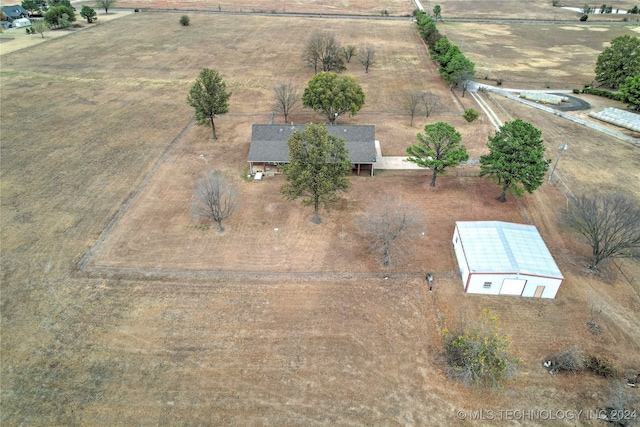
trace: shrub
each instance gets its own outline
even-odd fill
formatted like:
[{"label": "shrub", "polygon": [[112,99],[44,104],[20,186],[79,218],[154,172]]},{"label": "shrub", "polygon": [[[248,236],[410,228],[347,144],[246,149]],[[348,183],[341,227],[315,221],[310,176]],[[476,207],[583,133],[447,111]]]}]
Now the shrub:
[{"label": "shrub", "polygon": [[584,354],[578,346],[574,346],[569,349],[553,355],[549,357],[550,363],[551,373],[556,373],[564,371],[576,373],[584,368]]},{"label": "shrub", "polygon": [[578,89],[573,89],[573,93],[575,94],[579,94],[580,92],[580,90]]},{"label": "shrub", "polygon": [[480,386],[499,386],[505,380],[512,376],[519,361],[512,353],[510,346],[510,337],[501,333],[497,327],[495,317],[487,310],[475,324],[463,326],[461,331],[452,333],[445,329],[442,334],[447,358],[449,374],[465,383]]},{"label": "shrub", "polygon": [[582,93],[593,94],[591,95],[602,96],[611,99],[623,102],[622,96],[619,93],[606,90],[589,88],[585,88]]},{"label": "shrub", "polygon": [[583,14],[580,18],[580,21],[584,22],[588,20],[588,16],[587,14]]},{"label": "shrub", "polygon": [[499,86],[501,86],[503,82],[502,79],[497,79],[496,81],[496,85]]},{"label": "shrub", "polygon": [[590,354],[585,356],[584,361],[585,369],[599,376],[607,378],[614,378],[618,376],[618,373],[614,366],[612,362],[609,358],[602,356],[592,355]]},{"label": "shrub", "polygon": [[180,22],[180,24],[184,26],[188,26],[190,23],[190,18],[186,15],[182,15],[179,22]]},{"label": "shrub", "polygon": [[135,13],[139,12],[139,10],[140,9],[136,8],[134,10]]},{"label": "shrub", "polygon": [[480,115],[481,114],[477,111],[471,108],[465,110],[463,116],[468,123],[470,123],[478,119]]}]

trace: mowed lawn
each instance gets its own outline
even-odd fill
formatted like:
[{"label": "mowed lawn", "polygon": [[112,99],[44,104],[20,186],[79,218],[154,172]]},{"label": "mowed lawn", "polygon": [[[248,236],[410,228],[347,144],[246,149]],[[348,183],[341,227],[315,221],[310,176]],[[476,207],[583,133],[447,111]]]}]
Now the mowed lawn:
[{"label": "mowed lawn", "polygon": [[[583,391],[605,385],[597,378],[560,378],[552,384],[537,360],[558,333],[570,331],[586,342],[580,314],[557,321],[575,303],[579,314],[587,291],[552,302],[510,300],[504,312],[515,320],[507,331],[521,334],[515,341],[527,346],[525,318],[543,329],[548,339],[534,342],[538,350],[526,353],[523,374],[505,393],[488,394],[466,389],[447,380],[442,369],[438,329],[442,305],[447,319],[454,322],[461,313],[454,301],[463,301],[473,315],[483,305],[502,310],[497,302],[463,296],[454,277],[444,277],[437,285],[450,285],[444,293],[425,294],[421,277],[393,277],[389,280],[310,282],[291,280],[279,283],[172,280],[146,280],[124,276],[90,276],[78,271],[77,263],[168,146],[192,120],[192,111],[185,101],[187,90],[203,67],[219,69],[232,91],[230,114],[221,121],[219,148],[229,161],[223,167],[234,173],[242,171],[248,146],[247,131],[235,128],[232,122],[265,122],[270,118],[271,88],[279,79],[291,79],[302,88],[313,73],[299,61],[306,37],[317,29],[334,33],[343,44],[375,45],[379,63],[367,74],[355,63],[348,68],[366,90],[367,102],[360,115],[346,121],[359,124],[387,117],[379,132],[393,154],[399,154],[426,120],[410,128],[397,98],[406,89],[432,90],[449,97],[442,112],[429,120],[447,120],[462,128],[459,107],[441,85],[410,22],[399,22],[193,15],[189,28],[178,25],[179,13],[134,15],[2,56],[1,86],[0,227],[2,297],[2,425],[458,425],[457,409],[534,407],[562,409],[565,404],[594,406],[599,397]],[[477,131],[463,130],[475,138],[477,154],[488,130],[483,121]],[[616,327],[614,338],[631,342],[635,332]],[[319,119],[314,113],[300,112],[294,119],[301,122]],[[594,345],[614,345],[606,335]],[[207,138],[206,128],[189,133]],[[635,325],[622,315],[619,323]],[[632,306],[633,297],[621,292]]]}]

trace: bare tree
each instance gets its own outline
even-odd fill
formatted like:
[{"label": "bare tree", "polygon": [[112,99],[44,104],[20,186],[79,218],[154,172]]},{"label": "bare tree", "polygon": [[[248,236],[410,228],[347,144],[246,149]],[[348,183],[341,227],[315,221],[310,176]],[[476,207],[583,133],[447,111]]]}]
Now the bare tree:
[{"label": "bare tree", "polygon": [[475,75],[475,71],[467,69],[463,69],[455,73],[453,77],[456,85],[457,86],[461,87],[462,91],[462,98],[465,94],[470,85],[471,82]]},{"label": "bare tree", "polygon": [[370,250],[382,253],[384,267],[390,265],[392,252],[403,252],[406,248],[405,238],[411,235],[420,223],[419,218],[419,211],[415,208],[409,207],[402,202],[388,197],[384,197],[376,203],[376,208],[369,210],[357,220],[357,225],[362,236],[370,242]]},{"label": "bare tree", "polygon": [[318,68],[322,66],[322,71],[327,71],[340,72],[345,70],[344,62],[342,58],[343,52],[338,42],[333,35],[326,33],[314,34],[308,41],[303,54],[303,60],[309,65],[314,66],[314,73],[318,73]]},{"label": "bare tree", "polygon": [[284,123],[287,123],[289,114],[296,108],[300,101],[301,97],[298,89],[296,85],[290,81],[286,82],[281,80],[278,85],[274,86],[274,100],[273,107],[276,112],[283,114],[284,118]]},{"label": "bare tree", "polygon": [[348,64],[349,63],[350,63],[351,58],[356,55],[356,47],[352,45],[347,45],[343,50],[343,54]]},{"label": "bare tree", "polygon": [[611,387],[605,408],[598,408],[598,417],[603,420],[608,421],[615,425],[624,426],[638,425],[638,421],[637,408],[640,407],[640,395],[628,387],[625,387],[623,381],[616,381]]},{"label": "bare tree", "polygon": [[362,47],[358,55],[359,60],[361,64],[365,67],[365,73],[369,73],[368,72],[369,67],[375,63],[375,50],[372,46],[367,46],[363,48]]},{"label": "bare tree", "polygon": [[423,110],[426,117],[429,117],[439,106],[441,102],[441,98],[438,95],[428,92],[422,94],[422,98]]},{"label": "bare tree", "polygon": [[413,126],[413,121],[416,114],[418,114],[420,109],[422,105],[422,96],[424,95],[417,91],[409,91],[404,94],[403,100],[403,106],[405,111],[410,115],[411,119],[410,126]]},{"label": "bare tree", "polygon": [[238,191],[236,187],[223,172],[216,170],[208,170],[206,175],[197,180],[194,191],[194,196],[191,203],[191,211],[194,218],[199,220],[204,219],[216,221],[218,233],[224,231],[222,221],[232,215],[238,205]]},{"label": "bare tree", "polygon": [[116,0],[96,0],[96,7],[102,8],[104,9],[106,14],[108,14],[108,10],[118,1]]},{"label": "bare tree", "polygon": [[640,256],[640,206],[634,198],[626,194],[615,193],[586,193],[572,200],[569,209],[565,212],[563,220],[566,225],[582,235],[592,248],[592,256],[589,268],[595,271],[600,262],[609,258],[631,258]]},{"label": "bare tree", "polygon": [[589,303],[590,319],[586,322],[588,330],[595,335],[599,335],[602,331],[602,327],[597,323],[597,319],[600,317],[607,306],[606,302],[604,300],[598,301],[592,294],[589,299]]}]

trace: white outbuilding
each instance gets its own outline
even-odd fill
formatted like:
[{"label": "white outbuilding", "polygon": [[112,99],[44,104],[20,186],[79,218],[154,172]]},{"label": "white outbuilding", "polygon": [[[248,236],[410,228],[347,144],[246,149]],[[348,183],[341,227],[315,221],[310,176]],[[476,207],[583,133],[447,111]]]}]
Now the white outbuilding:
[{"label": "white outbuilding", "polygon": [[479,294],[504,295],[513,295],[526,297],[555,298],[559,288],[564,279],[552,256],[535,226],[495,221],[458,221],[454,230],[453,243],[465,292]]}]

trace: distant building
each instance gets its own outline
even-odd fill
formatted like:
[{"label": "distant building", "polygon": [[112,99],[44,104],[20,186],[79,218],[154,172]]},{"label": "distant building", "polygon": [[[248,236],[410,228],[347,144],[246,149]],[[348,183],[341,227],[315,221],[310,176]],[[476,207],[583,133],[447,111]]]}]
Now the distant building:
[{"label": "distant building", "polygon": [[455,252],[464,289],[467,293],[548,298],[555,298],[559,288],[564,279],[547,247],[535,226],[494,221],[479,221],[477,222],[456,222],[453,238]]},{"label": "distant building", "polygon": [[[290,162],[287,142],[295,130],[303,132],[306,127],[302,125],[268,124],[253,124],[251,142],[248,158],[251,174],[262,173],[267,175],[281,173],[281,166]],[[355,171],[359,176],[361,171],[368,171],[373,177],[376,159],[375,138],[375,125],[328,125],[326,129],[330,135],[344,139],[349,158]]]},{"label": "distant building", "polygon": [[10,6],[2,6],[1,9],[3,13],[7,16],[7,21],[10,22],[23,18],[29,18],[29,12],[20,5],[12,5]]}]

